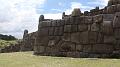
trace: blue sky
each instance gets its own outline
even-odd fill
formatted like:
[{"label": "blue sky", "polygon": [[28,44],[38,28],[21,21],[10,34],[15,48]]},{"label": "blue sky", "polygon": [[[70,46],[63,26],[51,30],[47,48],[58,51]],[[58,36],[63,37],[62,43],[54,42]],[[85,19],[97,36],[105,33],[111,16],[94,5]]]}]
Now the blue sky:
[{"label": "blue sky", "polygon": [[0,10],[0,33],[9,35],[13,35],[18,38],[22,38],[23,33],[24,29],[28,29],[30,33],[36,31],[38,26],[38,19],[41,14],[44,14],[45,18],[50,19],[59,19],[63,18],[60,16],[62,16],[62,12],[65,12],[67,14],[71,14],[72,10],[75,8],[80,8],[82,12],[87,11],[85,10],[89,10],[96,7],[96,6],[100,6],[98,7],[102,8],[107,5],[107,1],[109,0],[0,0],[0,7],[1,5]]}]

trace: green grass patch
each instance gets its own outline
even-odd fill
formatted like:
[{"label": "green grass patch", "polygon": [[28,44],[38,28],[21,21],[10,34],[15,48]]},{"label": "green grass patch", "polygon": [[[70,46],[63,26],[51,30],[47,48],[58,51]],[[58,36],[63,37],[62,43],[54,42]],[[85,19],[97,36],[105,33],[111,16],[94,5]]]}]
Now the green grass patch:
[{"label": "green grass patch", "polygon": [[58,57],[42,56],[38,56],[32,55],[32,52],[18,52],[16,53],[6,53],[0,54],[0,67],[120,67],[120,59],[101,59],[93,58],[95,59],[91,58],[74,58],[62,57]]},{"label": "green grass patch", "polygon": [[11,41],[1,40],[0,38],[0,48],[11,45],[17,44],[17,41],[15,40]]}]

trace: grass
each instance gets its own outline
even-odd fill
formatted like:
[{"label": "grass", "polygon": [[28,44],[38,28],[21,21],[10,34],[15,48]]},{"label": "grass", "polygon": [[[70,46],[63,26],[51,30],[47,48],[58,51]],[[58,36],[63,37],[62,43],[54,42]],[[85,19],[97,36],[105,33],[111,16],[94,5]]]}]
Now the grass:
[{"label": "grass", "polygon": [[11,45],[17,44],[17,41],[16,40],[10,41],[0,40],[0,48]]},{"label": "grass", "polygon": [[68,58],[62,57],[58,57],[42,56],[38,56],[32,55],[32,52],[18,52],[16,53],[6,53],[0,54],[0,67],[120,67],[120,59],[101,59],[93,58],[95,59],[91,58],[70,58],[66,57]]}]

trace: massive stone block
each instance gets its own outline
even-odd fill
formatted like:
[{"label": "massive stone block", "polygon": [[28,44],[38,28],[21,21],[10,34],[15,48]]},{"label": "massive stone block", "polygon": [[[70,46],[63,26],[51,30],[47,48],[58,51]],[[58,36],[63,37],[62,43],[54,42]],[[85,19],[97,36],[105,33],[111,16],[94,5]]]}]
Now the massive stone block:
[{"label": "massive stone block", "polygon": [[102,28],[102,32],[106,35],[113,35],[113,30],[112,21],[103,21]]},{"label": "massive stone block", "polygon": [[76,51],[81,52],[83,50],[83,46],[85,45],[80,44],[76,44]]},{"label": "massive stone block", "polygon": [[65,42],[65,41],[61,44],[60,49],[60,51],[64,52],[75,51],[75,44],[71,42]]},{"label": "massive stone block", "polygon": [[104,43],[113,44],[114,44],[115,40],[114,36],[110,36],[104,35]]},{"label": "massive stone block", "polygon": [[84,19],[84,23],[87,24],[92,24],[93,22],[93,17],[89,16],[85,16]]},{"label": "massive stone block", "polygon": [[97,43],[97,40],[98,32],[95,32],[89,31],[88,37],[89,41],[89,43]]},{"label": "massive stone block", "polygon": [[80,38],[80,33],[78,32],[76,33],[71,33],[71,42],[80,43],[79,38],[80,40],[79,36]]},{"label": "massive stone block", "polygon": [[89,30],[96,32],[100,31],[101,27],[100,28],[100,24],[94,23],[91,25],[91,29]]},{"label": "massive stone block", "polygon": [[118,29],[114,29],[114,35],[116,39],[120,39],[120,28],[116,28]]},{"label": "massive stone block", "polygon": [[64,33],[62,40],[65,41],[71,41],[71,33]]},{"label": "massive stone block", "polygon": [[54,34],[55,27],[49,27],[49,36],[53,36]]},{"label": "massive stone block", "polygon": [[120,21],[119,23],[120,19],[120,12],[117,12],[115,15],[115,17],[113,21],[113,27],[116,28],[120,28]]},{"label": "massive stone block", "polygon": [[91,53],[92,51],[92,45],[83,45],[83,52],[87,53]]},{"label": "massive stone block", "polygon": [[78,32],[78,25],[71,25],[71,32]]},{"label": "massive stone block", "polygon": [[71,25],[65,25],[64,28],[64,32],[69,33],[71,32]]},{"label": "massive stone block", "polygon": [[107,53],[113,53],[111,52],[115,49],[113,49],[113,45],[107,44],[95,44],[97,45],[93,45],[93,49],[92,52],[95,53],[104,53],[102,54]]},{"label": "massive stone block", "polygon": [[84,24],[80,24],[79,26],[78,24],[78,31],[80,32],[89,30],[88,29],[88,25]]},{"label": "massive stone block", "polygon": [[101,15],[95,15],[93,18],[93,22],[98,23],[102,23],[103,21],[103,16]]},{"label": "massive stone block", "polygon": [[82,32],[81,31],[80,35],[79,39],[80,37],[80,43],[84,44],[88,44],[89,43],[88,38],[88,36],[89,32],[88,31]]}]

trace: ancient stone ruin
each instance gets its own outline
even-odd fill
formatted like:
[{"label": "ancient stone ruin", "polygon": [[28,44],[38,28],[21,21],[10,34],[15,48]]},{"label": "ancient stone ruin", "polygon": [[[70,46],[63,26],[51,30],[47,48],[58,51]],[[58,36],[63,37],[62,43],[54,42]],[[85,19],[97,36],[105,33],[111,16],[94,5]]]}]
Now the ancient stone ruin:
[{"label": "ancient stone ruin", "polygon": [[36,32],[30,33],[28,35],[28,30],[26,30],[24,31],[23,40],[21,46],[20,52],[21,51],[33,51],[35,42],[36,34]]},{"label": "ancient stone ruin", "polygon": [[[101,9],[98,8],[100,7],[96,7],[96,8],[89,11],[86,11],[83,13],[82,14],[79,8],[74,9],[71,15],[65,15],[65,12],[63,12],[63,14],[62,19],[57,20],[49,19],[44,19],[44,15],[41,15],[39,19],[38,31],[36,32],[34,32],[34,36],[31,35],[33,34],[28,34],[26,30],[24,36],[23,41],[25,48],[25,50],[32,49],[33,49],[34,46],[34,54],[37,55],[57,56],[78,57],[109,57],[113,55],[119,55],[120,57],[120,0],[110,0],[105,8]],[[23,49],[24,51],[24,48]]]}]

